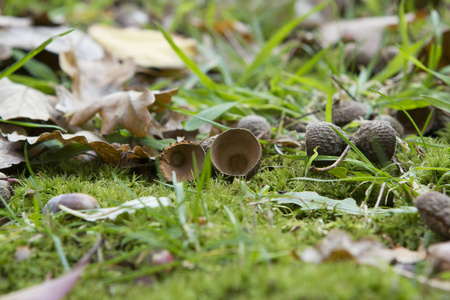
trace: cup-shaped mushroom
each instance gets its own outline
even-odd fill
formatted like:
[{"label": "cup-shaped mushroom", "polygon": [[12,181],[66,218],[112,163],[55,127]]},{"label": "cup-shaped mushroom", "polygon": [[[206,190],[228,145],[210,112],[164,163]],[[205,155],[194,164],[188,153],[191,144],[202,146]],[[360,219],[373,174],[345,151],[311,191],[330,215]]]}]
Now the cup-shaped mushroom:
[{"label": "cup-shaped mushroom", "polygon": [[76,210],[83,210],[99,208],[99,204],[95,198],[87,194],[79,193],[70,193],[68,194],[62,194],[54,197],[49,200],[44,207],[44,211],[46,212],[50,209],[51,212],[55,213],[60,211],[59,205],[63,205],[71,209]]},{"label": "cup-shaped mushroom", "polygon": [[[197,170],[201,172],[206,156],[204,149],[197,143],[190,141],[181,141],[164,148],[160,156],[160,161],[159,163],[161,172],[165,179],[169,181],[174,181],[173,172],[175,173],[177,181],[181,181],[185,180],[189,181],[194,179],[194,169],[195,171],[194,163],[197,163]],[[195,162],[193,161],[195,156]]]},{"label": "cup-shaped mushroom", "polygon": [[218,172],[228,176],[246,176],[248,179],[258,172],[262,153],[262,148],[260,143],[253,133],[246,129],[237,128],[235,129],[229,129],[218,136],[213,142],[211,146],[211,159],[214,169]]}]

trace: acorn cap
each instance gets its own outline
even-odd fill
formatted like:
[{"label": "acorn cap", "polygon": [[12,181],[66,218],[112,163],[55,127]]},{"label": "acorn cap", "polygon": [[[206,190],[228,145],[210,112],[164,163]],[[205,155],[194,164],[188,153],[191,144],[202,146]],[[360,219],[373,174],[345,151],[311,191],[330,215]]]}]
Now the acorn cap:
[{"label": "acorn cap", "polygon": [[405,132],[405,130],[402,124],[395,118],[389,115],[381,115],[374,120],[388,121],[390,124],[396,132],[396,134],[400,137],[404,136]]},{"label": "acorn cap", "polygon": [[189,180],[193,180],[194,162],[192,153],[194,153],[196,162],[198,166],[199,173],[202,169],[206,155],[204,149],[197,143],[190,141],[182,141],[169,145],[168,147],[164,148],[160,156],[159,164],[162,175],[169,181],[173,181],[173,171],[175,172],[177,181]]},{"label": "acorn cap", "polygon": [[60,211],[59,204],[63,205],[71,209],[76,210],[83,210],[99,208],[99,204],[95,198],[87,194],[81,193],[71,193],[67,194],[63,194],[56,196],[52,198],[45,204],[44,208],[44,212],[46,212],[50,209],[51,212],[55,213]]},{"label": "acorn cap", "polygon": [[351,140],[360,151],[373,163],[380,163],[382,164],[391,160],[396,150],[396,133],[388,121],[379,121],[375,120],[373,121],[367,121],[361,125],[361,126],[352,136]]},{"label": "acorn cap", "polygon": [[450,197],[442,193],[433,191],[422,194],[415,199],[413,203],[417,208],[419,212],[420,217],[425,224],[429,228],[436,233],[447,239],[450,239]]},{"label": "acorn cap", "polygon": [[333,104],[332,109],[332,123],[338,126],[343,126],[350,123],[355,120],[363,116],[368,113],[368,109],[364,104],[354,101],[340,101],[335,104]]},{"label": "acorn cap", "polygon": [[258,115],[249,115],[244,117],[236,124],[236,128],[242,128],[250,130],[257,138],[265,140],[270,139],[271,135],[270,130],[271,132],[271,126],[269,122],[263,117]]},{"label": "acorn cap", "polygon": [[[338,129],[341,133],[345,135],[345,133],[337,126],[333,124],[326,122],[315,122],[307,125],[306,128],[305,140],[306,144],[306,152],[308,156],[312,156],[314,154],[314,150],[317,146],[317,152],[319,155],[332,156],[339,156],[344,150],[347,145],[347,143],[334,131],[332,127]],[[318,161],[314,164],[318,166],[329,164],[329,161]]]},{"label": "acorn cap", "polygon": [[260,162],[262,154],[262,147],[258,140],[252,132],[246,129],[238,128],[227,130],[216,137],[211,146],[211,160],[215,171],[228,176],[245,176],[249,178],[256,174],[259,169]]}]

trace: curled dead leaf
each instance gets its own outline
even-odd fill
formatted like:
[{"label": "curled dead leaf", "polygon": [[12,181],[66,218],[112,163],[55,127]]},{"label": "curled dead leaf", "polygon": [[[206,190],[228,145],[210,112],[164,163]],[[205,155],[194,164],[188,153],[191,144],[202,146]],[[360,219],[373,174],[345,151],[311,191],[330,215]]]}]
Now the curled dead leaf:
[{"label": "curled dead leaf", "polygon": [[61,53],[59,57],[59,62],[61,69],[71,77],[72,81],[72,87],[73,97],[61,97],[59,102],[56,107],[61,111],[66,113],[75,111],[84,107],[90,105],[104,96],[120,90],[122,85],[134,75],[135,71],[135,67],[134,62],[130,59],[126,59],[122,61],[108,54],[104,56],[101,60],[88,60],[77,57],[76,53],[74,51]]},{"label": "curled dead leaf", "polygon": [[74,113],[70,121],[70,125],[78,126],[84,124],[98,112],[102,117],[102,122],[101,133],[106,134],[111,133],[117,124],[121,124],[125,128],[137,136],[142,137],[147,135],[147,131],[152,119],[148,107],[155,102],[155,97],[151,91],[146,89],[142,92],[133,91],[117,92],[104,97],[99,101]]},{"label": "curled dead leaf", "polygon": [[56,139],[62,143],[63,145],[67,145],[74,142],[78,142],[88,146],[105,162],[114,165],[119,165],[121,160],[122,150],[117,149],[110,144],[103,140],[103,138],[97,135],[92,132],[86,131],[81,131],[75,134],[63,134],[57,130],[50,133],[44,133],[37,137],[32,137],[28,138],[28,143],[33,144],[50,140]]}]

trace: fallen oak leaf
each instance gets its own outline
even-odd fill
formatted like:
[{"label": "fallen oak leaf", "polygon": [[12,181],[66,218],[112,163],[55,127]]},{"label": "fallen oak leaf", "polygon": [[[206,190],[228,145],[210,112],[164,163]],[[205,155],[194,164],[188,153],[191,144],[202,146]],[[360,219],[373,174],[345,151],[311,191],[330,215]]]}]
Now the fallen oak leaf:
[{"label": "fallen oak leaf", "polygon": [[121,161],[122,153],[123,151],[114,147],[110,144],[106,142],[103,138],[97,135],[92,132],[86,131],[81,131],[75,134],[62,134],[60,130],[56,130],[51,133],[44,133],[37,137],[29,137],[27,140],[29,144],[33,144],[37,143],[51,140],[56,139],[62,143],[63,145],[67,145],[74,142],[78,142],[88,146],[105,162],[114,165],[119,165]]},{"label": "fallen oak leaf", "polygon": [[170,102],[172,98],[172,96],[178,93],[178,88],[174,88],[174,89],[165,90],[161,91],[152,91],[155,97],[155,103],[154,103],[149,107],[152,111],[157,113],[161,112],[166,109],[165,108],[162,104],[168,105]]},{"label": "fallen oak leaf", "polygon": [[147,135],[147,131],[152,119],[148,107],[155,102],[155,97],[151,91],[147,89],[142,92],[133,91],[117,92],[104,97],[99,101],[78,111],[73,114],[69,124],[79,126],[91,119],[98,111],[102,117],[102,121],[101,134],[110,134],[118,123],[138,137],[143,137]]},{"label": "fallen oak leaf", "polygon": [[61,53],[59,57],[59,62],[61,69],[71,77],[72,81],[72,90],[73,96],[69,97],[65,96],[60,98],[60,103],[55,107],[65,113],[75,111],[91,104],[95,101],[106,95],[122,90],[121,86],[135,74],[135,63],[130,59],[126,59],[121,61],[107,53],[101,60],[91,60],[81,59],[77,57],[74,51]]}]

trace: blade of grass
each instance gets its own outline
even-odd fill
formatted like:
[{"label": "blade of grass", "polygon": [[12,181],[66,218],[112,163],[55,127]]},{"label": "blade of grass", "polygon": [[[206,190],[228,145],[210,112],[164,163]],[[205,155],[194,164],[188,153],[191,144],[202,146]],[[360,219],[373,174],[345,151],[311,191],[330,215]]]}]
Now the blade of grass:
[{"label": "blade of grass", "polygon": [[295,72],[295,75],[300,76],[302,76],[309,72],[317,63],[317,62],[321,60],[323,56],[327,53],[330,48],[331,47],[326,47],[320,51],[311,58],[304,64]]},{"label": "blade of grass", "polygon": [[422,98],[432,105],[440,109],[450,113],[450,97],[447,99],[442,100],[432,97],[425,95],[421,95]]},{"label": "blade of grass", "polygon": [[432,74],[436,77],[438,78],[448,85],[450,85],[450,76],[445,75],[438,72],[430,69],[428,68],[416,58],[411,55],[405,48],[399,47],[399,49],[401,53],[406,59],[410,61],[415,65],[425,71]]},{"label": "blade of grass", "polygon": [[227,111],[236,106],[237,102],[227,102],[225,103],[219,104],[211,107],[207,109],[203,110],[196,115],[199,118],[194,118],[187,121],[184,126],[185,130],[190,131],[196,130],[206,123],[204,120],[205,119],[212,121],[220,116]]},{"label": "blade of grass", "polygon": [[202,84],[207,88],[212,91],[216,90],[215,84],[210,78],[201,71],[197,64],[186,55],[175,43],[170,35],[160,24],[155,22],[156,26],[170,45],[171,47],[185,64],[188,68],[198,76]]},{"label": "blade of grass", "polygon": [[10,75],[25,64],[28,61],[42,51],[43,49],[57,38],[68,34],[75,30],[73,29],[67,31],[52,37],[46,40],[46,41],[36,48],[32,50],[24,57],[0,73],[0,79],[1,79]]},{"label": "blade of grass", "polygon": [[59,130],[65,133],[67,133],[67,131],[61,127],[54,125],[46,124],[42,124],[29,122],[25,122],[6,120],[0,119],[0,123],[3,123],[15,125],[26,127],[35,128],[47,128]]},{"label": "blade of grass", "polygon": [[389,97],[378,91],[374,89],[371,90],[377,93],[384,98],[388,100],[399,107],[408,118],[411,122],[418,133],[423,143],[426,153],[428,153],[428,148],[423,136],[422,132],[418,127],[414,120],[411,116],[405,109],[405,108],[396,101],[390,97]]},{"label": "blade of grass", "polygon": [[279,45],[301,22],[311,15],[316,13],[320,11],[328,5],[331,1],[325,1],[318,5],[317,5],[307,13],[299,17],[292,20],[279,29],[266,43],[250,65],[245,71],[241,78],[240,82],[245,82],[249,76],[254,70],[265,62],[270,55],[273,49]]}]

